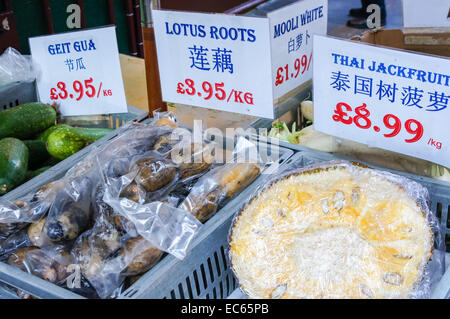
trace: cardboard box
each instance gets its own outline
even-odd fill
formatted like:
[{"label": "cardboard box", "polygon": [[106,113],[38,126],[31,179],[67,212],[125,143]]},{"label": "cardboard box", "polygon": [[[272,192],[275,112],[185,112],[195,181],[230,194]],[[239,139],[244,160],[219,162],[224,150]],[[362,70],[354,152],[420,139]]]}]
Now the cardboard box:
[{"label": "cardboard box", "polygon": [[358,41],[395,48],[448,57],[450,57],[450,28],[408,28],[404,29],[379,29],[372,31],[366,31],[360,36],[353,37],[352,40]]}]

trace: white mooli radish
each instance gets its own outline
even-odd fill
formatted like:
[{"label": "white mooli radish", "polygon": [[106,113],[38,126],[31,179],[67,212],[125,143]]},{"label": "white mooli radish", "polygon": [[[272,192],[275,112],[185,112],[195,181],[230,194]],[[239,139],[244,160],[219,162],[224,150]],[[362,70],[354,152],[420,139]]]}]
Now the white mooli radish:
[{"label": "white mooli radish", "polygon": [[300,108],[303,115],[306,119],[312,122],[314,121],[314,106],[313,102],[309,100],[304,100],[306,101],[301,102]]}]

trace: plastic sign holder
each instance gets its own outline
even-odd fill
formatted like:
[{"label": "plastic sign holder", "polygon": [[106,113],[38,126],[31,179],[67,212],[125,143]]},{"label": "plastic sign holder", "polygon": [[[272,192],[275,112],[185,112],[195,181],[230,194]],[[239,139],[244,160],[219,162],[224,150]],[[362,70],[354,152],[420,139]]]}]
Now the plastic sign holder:
[{"label": "plastic sign holder", "polygon": [[450,132],[447,128],[450,117],[450,59],[430,55],[418,54],[323,36],[314,36],[313,60],[314,66],[313,86],[314,94],[314,129],[328,134],[434,162],[450,168]]}]

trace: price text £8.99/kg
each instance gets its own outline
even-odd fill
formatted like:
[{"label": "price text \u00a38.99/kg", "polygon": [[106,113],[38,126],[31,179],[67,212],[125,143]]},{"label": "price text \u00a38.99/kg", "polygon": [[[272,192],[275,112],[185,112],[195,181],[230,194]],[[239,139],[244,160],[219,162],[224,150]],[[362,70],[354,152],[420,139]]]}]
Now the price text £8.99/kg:
[{"label": "price text \u00a38.99/kg", "polygon": [[[380,127],[373,123],[370,117],[371,114],[364,102],[362,105],[353,109],[349,104],[341,102],[336,105],[332,118],[335,122],[339,122],[348,125],[355,124],[358,128],[366,130],[371,128],[378,134],[380,131],[385,138],[392,138],[398,135],[402,131],[403,127],[411,136],[411,138],[406,138],[404,141],[411,144],[420,141],[424,134],[424,128],[421,122],[415,119],[408,119],[403,124],[399,117],[393,114],[386,114],[382,120],[384,127],[391,131],[384,133],[382,132]],[[430,137],[427,144],[439,150],[443,147],[442,142],[436,140]],[[357,115],[351,116],[353,111]]]}]

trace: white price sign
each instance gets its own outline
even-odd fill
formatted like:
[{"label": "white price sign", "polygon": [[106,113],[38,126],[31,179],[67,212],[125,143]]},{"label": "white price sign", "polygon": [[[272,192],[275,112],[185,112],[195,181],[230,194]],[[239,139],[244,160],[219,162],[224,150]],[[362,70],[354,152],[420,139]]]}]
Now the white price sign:
[{"label": "white price sign", "polygon": [[314,96],[314,127],[319,131],[343,138],[400,153],[417,157],[450,167],[450,133],[448,129],[450,118],[450,59],[411,53],[343,40],[318,36],[314,36],[314,74],[313,78]]},{"label": "white price sign", "polygon": [[265,18],[235,16],[220,14],[208,14],[155,10],[153,12],[155,35],[163,100],[170,102],[197,106],[231,112],[239,113],[268,118],[273,118],[273,99],[269,31],[269,20]]},{"label": "white price sign", "polygon": [[105,28],[92,29],[67,33],[31,38],[29,40],[32,57],[39,70],[39,74],[37,78],[37,84],[40,100],[50,104],[55,102],[59,105],[61,113],[66,116],[90,115],[127,112],[127,106],[120,65],[115,27],[103,27]]},{"label": "white price sign", "polygon": [[297,2],[279,9],[268,14],[270,20],[271,30],[272,70],[274,93],[274,98],[277,99],[312,79],[312,42],[314,34],[323,35],[327,35],[327,22],[328,0],[306,0]]}]

